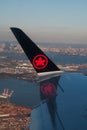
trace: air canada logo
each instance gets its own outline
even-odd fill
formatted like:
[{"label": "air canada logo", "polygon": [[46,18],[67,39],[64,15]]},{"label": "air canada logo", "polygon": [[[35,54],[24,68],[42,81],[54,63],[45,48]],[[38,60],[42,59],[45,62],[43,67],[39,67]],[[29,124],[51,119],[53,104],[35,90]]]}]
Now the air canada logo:
[{"label": "air canada logo", "polygon": [[41,87],[41,91],[44,95],[48,97],[52,97],[56,96],[56,88],[54,84],[50,83],[44,83]]},{"label": "air canada logo", "polygon": [[36,55],[33,60],[33,65],[35,68],[40,70],[45,68],[48,64],[48,59],[45,55],[41,54],[37,55]]}]

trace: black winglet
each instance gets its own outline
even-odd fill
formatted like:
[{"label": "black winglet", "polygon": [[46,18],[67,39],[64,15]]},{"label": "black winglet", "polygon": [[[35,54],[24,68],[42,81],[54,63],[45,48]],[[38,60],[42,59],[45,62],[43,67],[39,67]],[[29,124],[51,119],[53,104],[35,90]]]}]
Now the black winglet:
[{"label": "black winglet", "polygon": [[50,60],[38,46],[24,33],[21,29],[13,27],[11,27],[11,29],[13,33],[23,49],[26,54],[28,58],[32,64],[37,73],[47,72],[54,71],[59,71],[60,69]]}]

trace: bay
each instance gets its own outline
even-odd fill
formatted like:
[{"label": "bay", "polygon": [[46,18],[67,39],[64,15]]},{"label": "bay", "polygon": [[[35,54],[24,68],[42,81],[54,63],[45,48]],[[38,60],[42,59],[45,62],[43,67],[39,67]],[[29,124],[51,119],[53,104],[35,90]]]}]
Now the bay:
[{"label": "bay", "polygon": [[40,100],[39,93],[39,86],[34,83],[29,82],[21,80],[11,79],[0,79],[0,92],[1,94],[6,87],[7,89],[8,87],[9,93],[12,89],[14,92],[11,98],[10,99],[11,102],[19,105],[33,107],[38,104],[39,104]]},{"label": "bay", "polygon": [[[85,55],[73,55],[61,54],[53,52],[48,52],[45,54],[49,55],[47,56],[51,58],[49,59],[53,59],[51,60],[53,61],[57,64],[87,64],[87,56]],[[28,59],[24,53],[20,53],[10,52],[2,52],[1,54],[0,52],[0,56],[6,56],[6,60],[14,60],[12,59],[17,60],[28,60]],[[1,58],[0,60],[1,62]]]}]

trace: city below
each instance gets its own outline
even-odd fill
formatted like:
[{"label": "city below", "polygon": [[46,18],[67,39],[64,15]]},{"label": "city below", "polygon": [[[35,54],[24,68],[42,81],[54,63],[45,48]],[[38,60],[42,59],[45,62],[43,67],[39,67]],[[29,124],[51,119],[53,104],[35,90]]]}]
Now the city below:
[{"label": "city below", "polygon": [[29,126],[30,118],[28,115],[31,111],[31,108],[22,106],[19,106],[8,101],[0,101],[0,130],[20,130],[25,129],[28,124]]},{"label": "city below", "polygon": [[[24,53],[20,45],[14,42],[1,42],[0,45],[0,79],[8,79],[12,78],[16,79],[29,81],[33,81],[37,80],[37,75],[30,62],[24,54]],[[8,89],[4,89],[4,92],[0,95],[2,100],[0,102],[0,121],[1,127],[0,125],[0,130],[9,129],[9,130],[16,129],[18,130],[25,129],[27,130],[27,125],[29,125],[30,121],[30,117],[27,115],[31,112],[31,108],[28,107],[18,106],[16,104],[12,104],[8,99],[10,99],[13,92],[11,91],[9,94]],[[63,70],[67,72],[74,72],[76,73],[81,72],[85,74],[86,76],[87,72],[87,62],[85,62],[82,64],[79,60],[78,65],[75,61],[74,63],[71,57],[73,57],[76,58],[76,57],[80,57],[79,59],[80,61],[81,57],[86,57],[87,55],[87,47],[83,47],[61,46],[56,45],[56,47],[53,47],[52,43],[50,46],[50,47],[45,45],[45,46],[41,44],[41,49],[47,54],[54,59],[55,62],[61,70]],[[59,59],[58,59],[61,55],[63,56],[63,62],[59,62]],[[66,61],[64,58],[65,56],[69,59],[67,59],[68,63],[64,62]],[[4,98],[2,97],[7,97],[6,96],[10,98]],[[70,59],[72,62],[73,63],[70,63]],[[71,56],[69,57],[67,57],[67,56]],[[84,59],[83,60],[84,62]]]},{"label": "city below", "polygon": [[[4,55],[0,55],[0,78],[14,78],[18,79],[31,81],[36,80],[36,73],[33,68],[28,59],[27,58],[23,59],[17,58],[24,53],[23,52],[23,51],[19,44],[12,42],[1,42],[0,45],[0,53]],[[49,47],[44,46],[41,44],[42,45],[41,48],[44,52],[48,53],[48,52],[50,53],[66,55],[77,56],[86,56],[87,54],[87,48],[85,47],[75,47],[69,46],[71,45],[64,47],[66,46],[61,46],[61,47],[56,44],[58,46],[56,47],[52,47],[53,45]],[[65,71],[72,72],[82,72],[86,74],[87,65],[86,63],[82,64],[74,64],[76,63],[70,64],[71,63],[65,64],[66,63],[60,64],[59,62],[58,67],[61,69]],[[14,54],[16,55],[14,58]]]}]

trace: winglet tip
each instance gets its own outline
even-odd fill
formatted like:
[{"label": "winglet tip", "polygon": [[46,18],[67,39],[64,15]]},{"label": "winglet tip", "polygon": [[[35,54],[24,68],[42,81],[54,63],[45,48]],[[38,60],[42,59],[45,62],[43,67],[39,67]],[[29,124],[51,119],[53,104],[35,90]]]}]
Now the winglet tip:
[{"label": "winglet tip", "polygon": [[10,27],[10,28],[12,31],[15,30],[22,30],[20,28],[14,27]]}]

